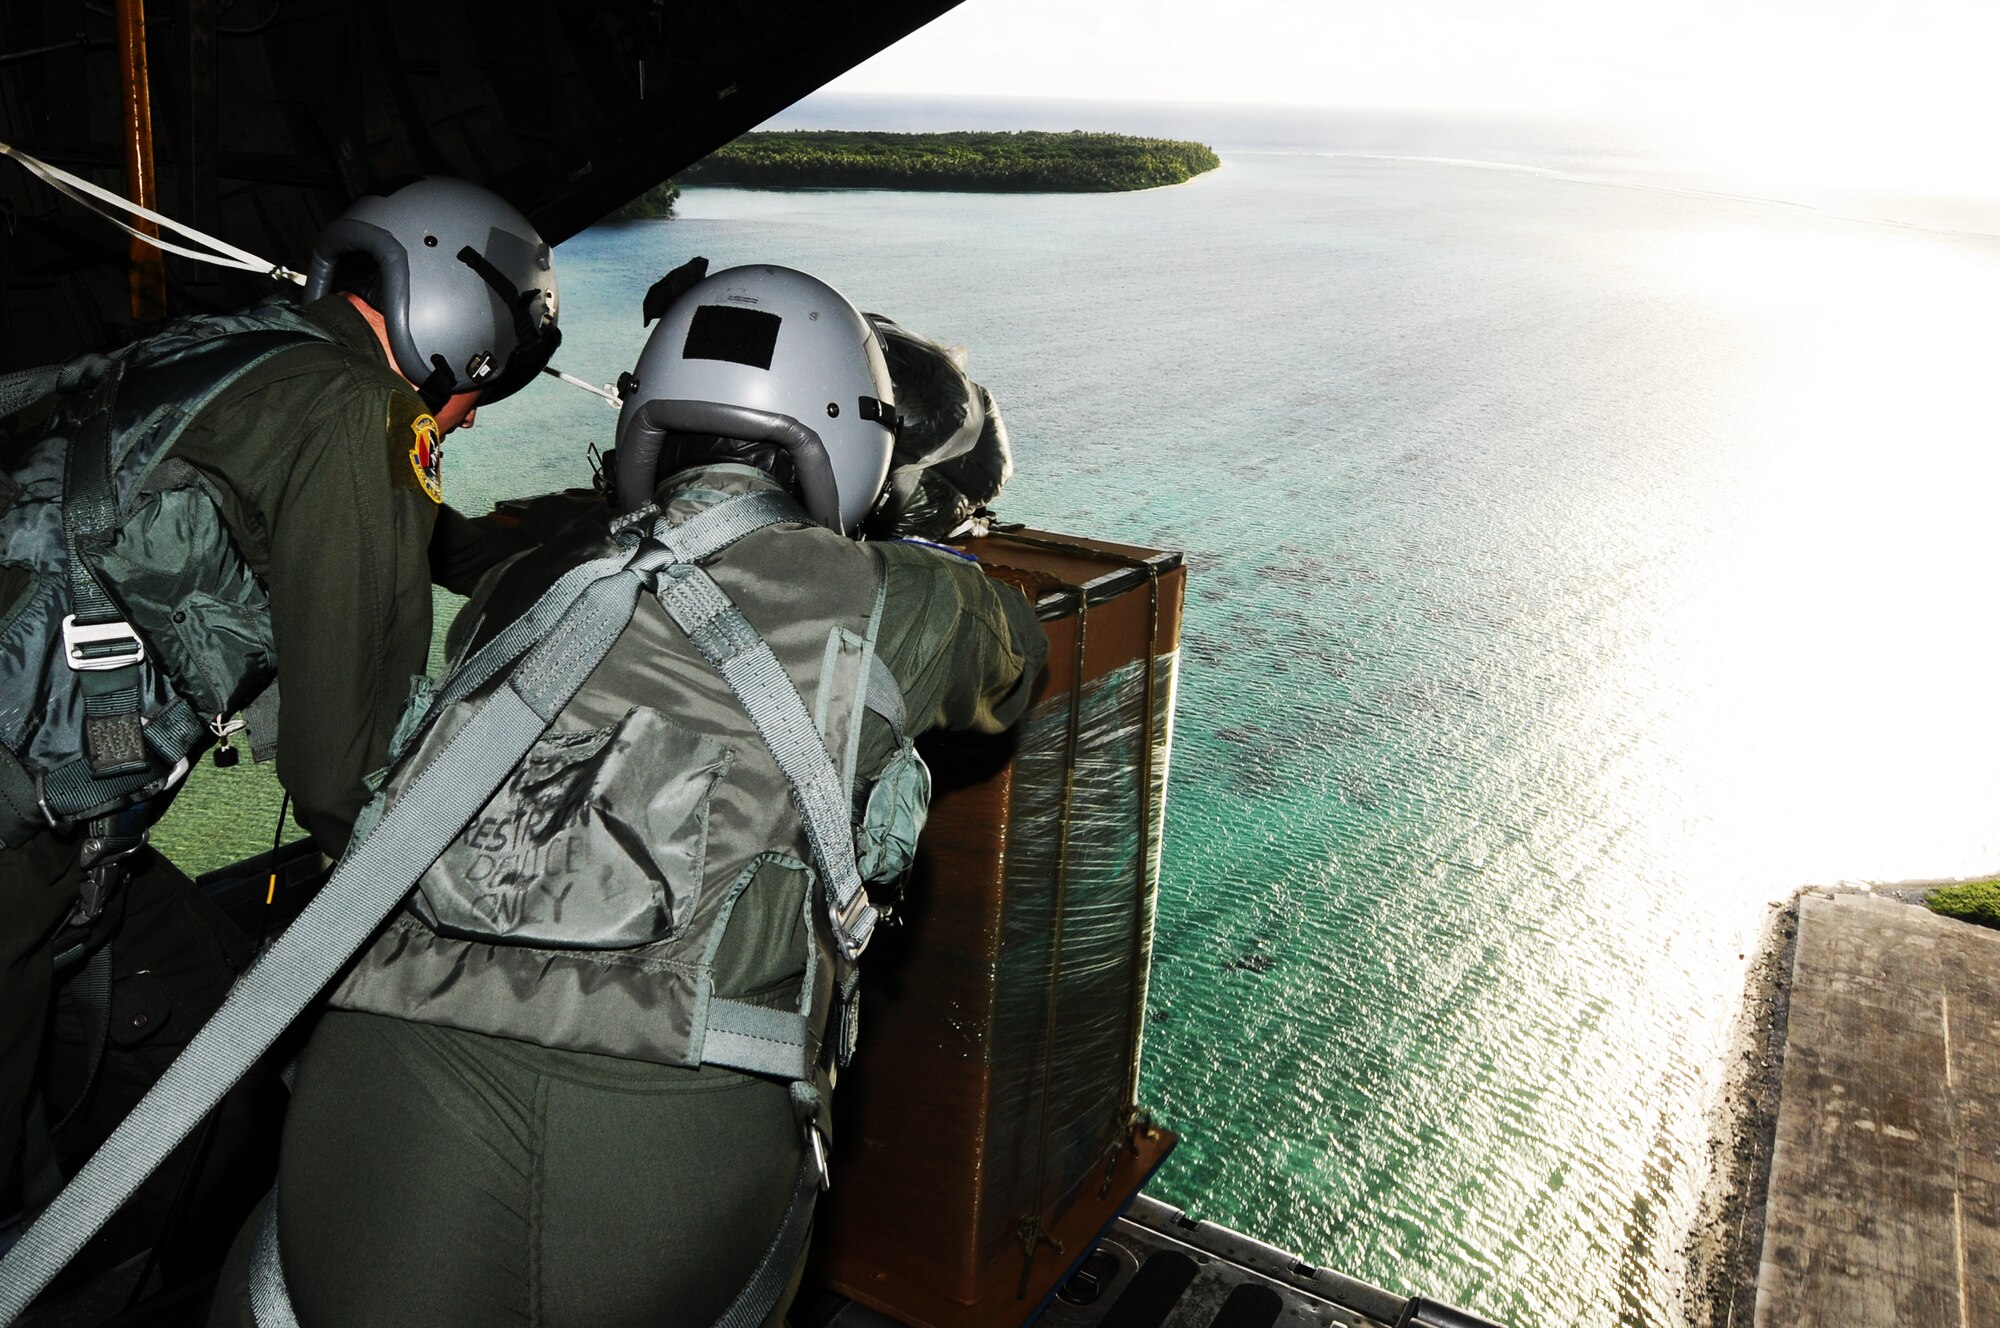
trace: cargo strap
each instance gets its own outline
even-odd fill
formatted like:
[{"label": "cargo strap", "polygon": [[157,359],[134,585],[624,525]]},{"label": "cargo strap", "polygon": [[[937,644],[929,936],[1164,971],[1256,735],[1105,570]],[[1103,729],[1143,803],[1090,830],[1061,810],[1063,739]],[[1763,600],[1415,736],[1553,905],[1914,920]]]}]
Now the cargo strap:
[{"label": "cargo strap", "polygon": [[620,569],[575,592],[547,638],[535,645],[502,685],[480,702],[468,722],[361,839],[352,844],[330,881],[257,964],[238,980],[221,1007],[68,1186],[0,1261],[0,1324],[12,1323],[45,1286],[234,1084],[360,946],[483,805],[579,688],[630,620],[638,590],[664,555],[642,548]]}]

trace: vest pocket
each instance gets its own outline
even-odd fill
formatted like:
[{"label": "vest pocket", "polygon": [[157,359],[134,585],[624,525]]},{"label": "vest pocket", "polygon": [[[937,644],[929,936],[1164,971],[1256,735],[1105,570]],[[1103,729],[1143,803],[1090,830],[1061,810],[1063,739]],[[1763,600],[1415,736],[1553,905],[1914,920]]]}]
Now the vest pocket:
[{"label": "vest pocket", "polygon": [[431,927],[444,935],[564,948],[613,949],[671,940],[693,915],[704,872],[710,801],[734,754],[728,747],[681,727],[652,709],[634,706],[614,727],[545,733],[476,817],[421,879],[411,906]]}]

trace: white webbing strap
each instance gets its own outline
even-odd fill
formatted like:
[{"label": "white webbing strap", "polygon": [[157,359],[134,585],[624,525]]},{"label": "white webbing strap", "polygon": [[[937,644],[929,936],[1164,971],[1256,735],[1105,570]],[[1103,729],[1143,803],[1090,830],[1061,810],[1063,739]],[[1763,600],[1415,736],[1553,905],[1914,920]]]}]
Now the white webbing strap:
[{"label": "white webbing strap", "polygon": [[628,567],[590,584],[504,685],[485,697],[462,731],[433,758],[365,838],[352,845],[328,884],[263,957],[238,980],[219,1009],[71,1182],[0,1261],[0,1324],[10,1324],[296,1017],[486,802],[587,677],[631,618],[643,573]]},{"label": "white webbing strap", "polygon": [[[223,268],[251,272],[302,286],[309,280],[306,275],[270,261],[143,206],[0,141],[0,156],[10,157],[52,189],[108,221],[135,238],[164,252]],[[615,408],[623,404],[617,392],[609,387],[599,387],[548,364],[540,372],[605,400]],[[141,230],[122,219],[119,213],[135,216],[207,247],[211,252],[192,249]],[[0,416],[13,412],[0,409]]]},{"label": "white webbing strap", "polygon": [[[172,219],[34,157],[0,141],[0,155],[11,157],[51,188],[115,224],[130,235],[164,251],[218,266],[255,273],[303,285],[307,277]],[[200,252],[141,231],[107,210],[106,207],[149,221],[162,228],[208,247],[212,252]]]}]

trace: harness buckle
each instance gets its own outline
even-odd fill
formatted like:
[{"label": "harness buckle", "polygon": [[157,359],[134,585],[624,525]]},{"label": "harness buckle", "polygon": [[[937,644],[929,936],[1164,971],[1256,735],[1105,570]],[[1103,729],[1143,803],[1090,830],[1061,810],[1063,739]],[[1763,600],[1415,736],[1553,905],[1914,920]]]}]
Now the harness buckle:
[{"label": "harness buckle", "polygon": [[132,856],[146,846],[149,838],[149,828],[140,828],[135,836],[106,828],[99,831],[87,831],[79,853],[79,865],[82,875],[77,902],[68,918],[68,926],[88,926],[100,916],[115,892],[126,881]]},{"label": "harness buckle", "polygon": [[817,1173],[819,1187],[822,1192],[830,1191],[831,1186],[829,1165],[823,1139],[816,1125],[809,1122],[805,1127],[804,1131]]},{"label": "harness buckle", "polygon": [[137,664],[145,658],[145,648],[142,640],[129,623],[120,621],[97,624],[78,624],[75,614],[64,616],[61,625],[65,662],[72,671],[109,671]]},{"label": "harness buckle", "polygon": [[843,958],[851,962],[858,959],[868,945],[880,915],[870,902],[865,890],[857,889],[847,905],[834,911],[836,945]]},{"label": "harness buckle", "polygon": [[840,995],[834,1013],[836,1027],[835,1050],[835,1067],[845,1069],[851,1064],[858,1045],[859,1023],[859,989],[857,981],[853,990]]}]

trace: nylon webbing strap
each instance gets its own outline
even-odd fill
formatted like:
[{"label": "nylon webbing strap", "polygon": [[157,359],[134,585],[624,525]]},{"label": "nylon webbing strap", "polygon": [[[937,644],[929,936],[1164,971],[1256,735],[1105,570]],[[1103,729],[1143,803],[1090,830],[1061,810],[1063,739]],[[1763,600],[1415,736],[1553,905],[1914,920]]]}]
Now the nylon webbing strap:
[{"label": "nylon webbing strap", "polygon": [[718,997],[710,1001],[701,1054],[703,1064],[717,1064],[733,1069],[795,1081],[811,1077],[812,1048],[808,1022],[803,1015]]},{"label": "nylon webbing strap", "polygon": [[124,373],[121,362],[96,385],[83,409],[84,423],[66,458],[62,515],[68,547],[73,609],[78,623],[95,624],[121,620],[122,614],[83,561],[81,549],[113,528],[117,522],[117,507],[112,485],[110,447],[114,401]]},{"label": "nylon webbing strap", "polygon": [[819,1190],[815,1154],[808,1148],[802,1162],[791,1205],[755,1271],[742,1290],[718,1320],[714,1328],[760,1328],[788,1285],[810,1235],[812,1214]]},{"label": "nylon webbing strap", "polygon": [[[642,575],[665,561],[664,551],[643,549],[631,559],[626,569],[589,586],[548,637],[522,660],[501,692],[511,691],[547,722],[552,722],[605,655],[631,619]],[[520,758],[518,754],[507,762],[508,767]],[[498,777],[488,787],[498,788]]]},{"label": "nylon webbing strap", "polygon": [[888,722],[899,742],[905,738],[906,714],[902,691],[889,667],[879,655],[871,655],[865,695],[865,705]]},{"label": "nylon webbing strap", "polygon": [[[532,607],[459,664],[431,704],[430,713],[437,714],[446,706],[476,691],[549,631],[586,583],[626,566],[628,555],[621,553],[573,568],[550,587]],[[809,520],[793,500],[780,493],[770,491],[743,495],[700,513],[678,527],[669,527],[672,550],[681,561],[699,561],[760,528],[781,522]]]},{"label": "nylon webbing strap", "polygon": [[711,557],[747,535],[768,526],[788,522],[811,524],[810,518],[791,496],[772,489],[743,494],[704,510],[675,526],[655,525],[651,536],[665,546],[679,563],[697,563]]},{"label": "nylon webbing strap", "polygon": [[[303,1009],[485,803],[603,656],[591,658],[575,644],[586,637],[607,647],[633,612],[640,577],[627,570],[591,585],[521,665],[533,683],[499,687],[484,699],[461,732],[440,751],[364,839],[353,845],[327,885],[265,955],[239,979],[217,1012],[44,1214],[0,1261],[0,1324],[11,1323]],[[623,595],[622,619],[614,602]]]},{"label": "nylon webbing strap", "polygon": [[[57,820],[77,820],[100,807],[115,804],[165,777],[156,767],[148,764],[122,774],[105,776],[93,773],[88,756],[75,757],[45,774],[37,797]],[[142,741],[168,770],[194,749],[205,726],[190,704],[178,697],[168,708],[143,725]],[[0,793],[6,793],[11,783],[6,767],[9,759],[0,760]],[[6,839],[4,827],[0,827],[0,839]],[[35,826],[47,824],[37,816]],[[0,748],[0,758],[8,758],[8,754]],[[6,800],[11,803],[17,794],[9,794]],[[21,778],[29,778],[23,768]]]},{"label": "nylon webbing strap", "polygon": [[18,371],[0,376],[0,420],[11,416],[56,391],[62,377],[63,366],[55,365]]},{"label": "nylon webbing strap", "polygon": [[63,1129],[89,1099],[102,1065],[107,1046],[111,1015],[112,947],[107,941],[89,955],[83,967],[67,985],[85,1041],[86,1077],[81,1091],[52,1128],[55,1132]]},{"label": "nylon webbing strap", "polygon": [[300,1328],[283,1274],[277,1224],[278,1198],[275,1186],[264,1202],[252,1251],[249,1275],[249,1296],[254,1320],[259,1328]]},{"label": "nylon webbing strap", "polygon": [[429,714],[439,713],[447,706],[478,690],[550,631],[588,585],[623,568],[630,554],[623,553],[583,564],[564,574],[539,598],[533,607],[453,669],[432,701]]},{"label": "nylon webbing strap", "polygon": [[[94,774],[87,756],[78,756],[48,772],[43,779],[39,797],[58,820],[75,820],[102,806],[117,803],[164,777],[155,766],[147,765],[123,774],[106,776]],[[172,705],[142,726],[142,740],[168,769],[193,750],[205,725],[185,699],[177,698]],[[0,790],[7,785],[5,761],[0,759]]]},{"label": "nylon webbing strap", "polygon": [[[117,524],[117,505],[111,477],[111,447],[114,404],[124,373],[120,362],[91,391],[83,409],[81,427],[65,458],[62,514],[74,625],[80,629],[123,624],[123,613],[92,572],[85,555]],[[66,623],[62,650],[66,666],[79,671],[74,678],[84,702],[84,746],[91,773],[100,777],[144,773],[148,768],[139,717],[142,649],[129,627],[94,641],[81,636],[73,647]]]},{"label": "nylon webbing strap", "polygon": [[703,656],[721,672],[745,708],[789,784],[828,895],[834,935],[843,957],[853,961],[865,948],[878,916],[863,890],[855,860],[851,817],[838,775],[821,736],[791,680],[765,642],[711,577],[699,568],[676,566],[663,579],[657,598]]},{"label": "nylon webbing strap", "polygon": [[177,697],[168,708],[147,722],[145,729],[145,740],[167,765],[171,766],[194,748],[207,726],[185,699]]},{"label": "nylon webbing strap", "polygon": [[41,794],[52,812],[61,820],[72,820],[99,806],[120,800],[160,778],[149,767],[116,777],[101,777],[92,774],[87,757],[77,757],[48,773],[43,780]]}]

